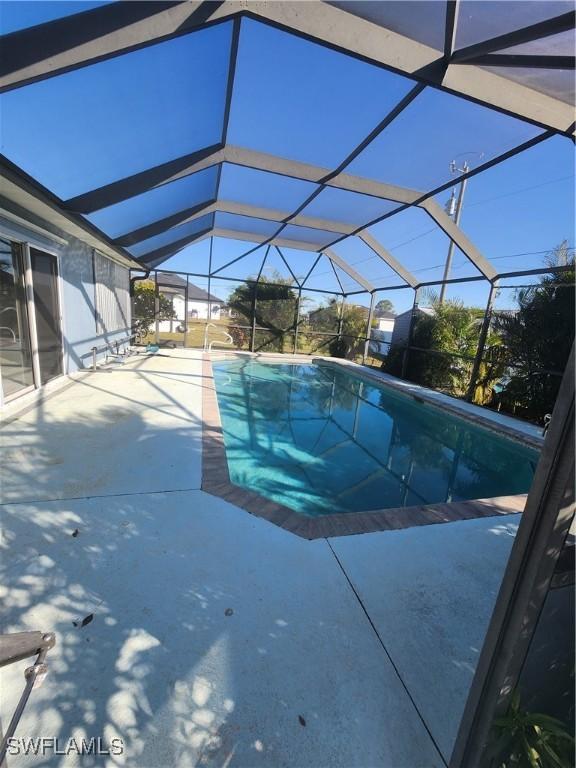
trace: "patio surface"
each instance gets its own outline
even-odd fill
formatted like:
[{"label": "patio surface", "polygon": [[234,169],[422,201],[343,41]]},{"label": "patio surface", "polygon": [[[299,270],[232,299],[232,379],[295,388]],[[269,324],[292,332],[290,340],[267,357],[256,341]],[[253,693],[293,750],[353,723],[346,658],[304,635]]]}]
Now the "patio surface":
[{"label": "patio surface", "polygon": [[[175,350],[131,359],[123,366],[91,373],[3,427],[0,438],[2,452],[0,598],[4,602],[4,631],[54,630],[58,644],[48,657],[50,672],[45,684],[33,693],[17,736],[122,738],[125,749],[121,757],[56,756],[12,758],[13,765],[125,765],[143,768],[209,766],[323,768],[433,768],[446,763],[519,517],[489,518],[308,542],[199,489],[201,477],[201,410],[203,379],[200,352]],[[5,728],[22,686],[24,663],[2,670],[1,722]]]}]

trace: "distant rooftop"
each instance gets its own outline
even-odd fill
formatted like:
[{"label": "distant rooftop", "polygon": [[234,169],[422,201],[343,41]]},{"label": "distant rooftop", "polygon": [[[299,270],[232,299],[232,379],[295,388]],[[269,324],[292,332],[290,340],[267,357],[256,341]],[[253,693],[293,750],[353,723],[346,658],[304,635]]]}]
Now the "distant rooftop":
[{"label": "distant rooftop", "polygon": [[[192,301],[198,301],[215,302],[223,304],[226,303],[223,300],[208,292],[189,281],[188,286],[188,299]],[[186,280],[176,274],[164,272],[158,272],[157,277],[161,287],[167,287],[182,290],[186,290]]]}]

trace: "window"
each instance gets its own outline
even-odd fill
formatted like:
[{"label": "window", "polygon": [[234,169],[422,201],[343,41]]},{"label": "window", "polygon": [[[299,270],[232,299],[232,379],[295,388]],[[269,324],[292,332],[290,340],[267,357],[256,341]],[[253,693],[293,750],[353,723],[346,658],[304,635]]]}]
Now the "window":
[{"label": "window", "polygon": [[96,252],[94,256],[95,290],[95,304],[97,332],[105,334],[127,329],[129,325],[129,274],[128,270]]}]

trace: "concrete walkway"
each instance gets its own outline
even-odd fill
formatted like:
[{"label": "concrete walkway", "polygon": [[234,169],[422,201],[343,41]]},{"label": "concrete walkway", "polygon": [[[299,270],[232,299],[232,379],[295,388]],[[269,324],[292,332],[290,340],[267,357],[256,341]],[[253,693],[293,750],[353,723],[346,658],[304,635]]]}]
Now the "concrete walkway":
[{"label": "concrete walkway", "polygon": [[[511,516],[308,542],[201,491],[201,365],[198,353],[176,350],[89,375],[1,429],[1,524],[0,597],[4,607],[2,631],[55,630],[59,642],[49,657],[50,673],[43,687],[33,693],[17,735],[57,737],[62,750],[71,738],[122,738],[124,754],[101,757],[53,754],[12,758],[15,766],[124,765],[143,768],[208,766],[318,768],[434,768],[446,762],[518,520]],[[0,713],[5,728],[23,684],[24,663],[2,670]]]}]

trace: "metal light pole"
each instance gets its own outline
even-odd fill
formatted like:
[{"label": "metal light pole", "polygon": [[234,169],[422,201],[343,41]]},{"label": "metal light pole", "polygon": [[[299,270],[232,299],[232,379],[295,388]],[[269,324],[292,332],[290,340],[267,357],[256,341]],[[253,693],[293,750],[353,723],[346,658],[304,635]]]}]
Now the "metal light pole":
[{"label": "metal light pole", "polygon": [[[461,183],[458,198],[456,203],[455,212],[452,211],[454,200],[454,193],[448,204],[450,207],[448,211],[449,215],[454,214],[454,222],[458,227],[460,219],[464,196],[468,179],[464,178]],[[453,255],[454,247],[454,241],[450,240],[448,252],[440,291],[439,304],[443,304],[446,288],[446,281],[449,277]],[[456,162],[452,161],[450,165],[451,172],[465,174],[470,170],[468,163],[465,161],[462,168],[457,168]]]}]

